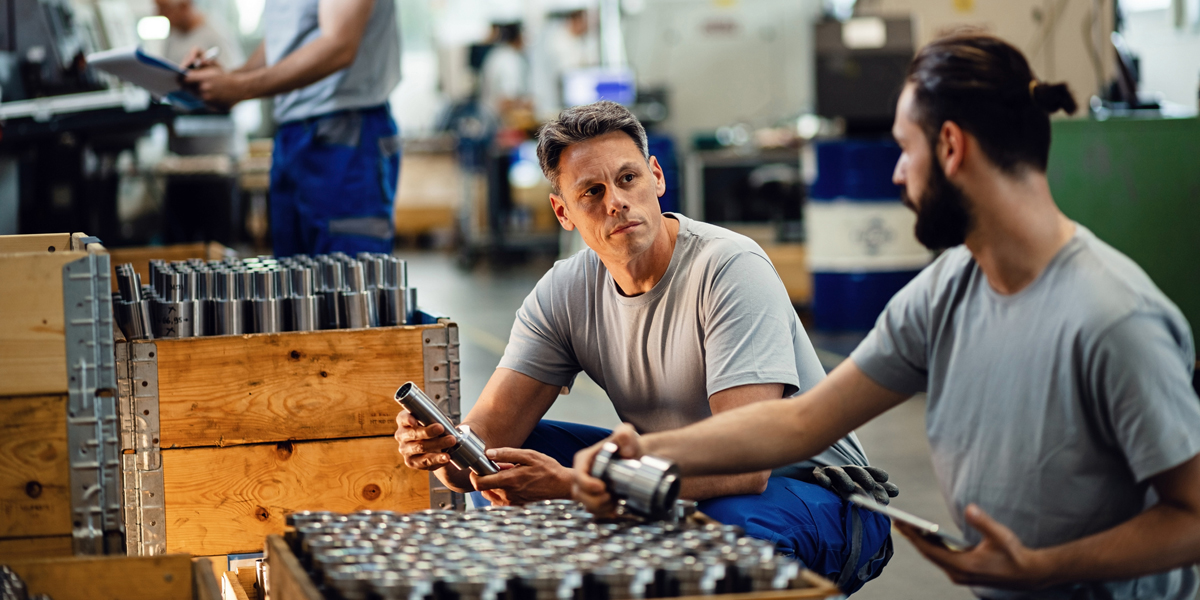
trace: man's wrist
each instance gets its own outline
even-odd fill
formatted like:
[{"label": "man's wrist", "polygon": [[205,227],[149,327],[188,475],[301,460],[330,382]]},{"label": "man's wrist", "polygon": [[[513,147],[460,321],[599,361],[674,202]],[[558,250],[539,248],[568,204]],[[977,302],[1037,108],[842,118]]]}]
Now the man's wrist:
[{"label": "man's wrist", "polygon": [[261,95],[256,88],[256,83],[261,78],[252,77],[250,72],[238,72],[236,71],[229,74],[232,80],[233,88],[236,92],[236,98],[235,102],[239,102],[259,97]]},{"label": "man's wrist", "polygon": [[1056,553],[1051,549],[1029,549],[1026,560],[1029,577],[1028,581],[1034,589],[1043,589],[1057,583],[1055,577],[1060,571],[1056,558]]}]

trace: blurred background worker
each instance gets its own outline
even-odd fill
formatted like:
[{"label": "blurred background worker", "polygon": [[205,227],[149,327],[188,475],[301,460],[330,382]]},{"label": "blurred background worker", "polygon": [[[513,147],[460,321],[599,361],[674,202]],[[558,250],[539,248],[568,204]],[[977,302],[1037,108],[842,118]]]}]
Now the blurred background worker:
[{"label": "blurred background worker", "polygon": [[503,20],[493,23],[494,41],[483,62],[480,75],[480,101],[486,115],[503,125],[521,121],[529,121],[531,109],[529,63],[524,53],[525,47],[522,26],[519,22]]},{"label": "blurred background worker", "polygon": [[[163,176],[163,239],[167,244],[216,240],[228,243],[236,238],[237,222],[241,215],[241,205],[233,170],[233,159],[245,152],[245,132],[239,130],[232,115],[227,110],[177,116],[169,129],[168,150],[177,157],[160,163],[156,171]],[[221,65],[237,66],[246,62],[244,53],[224,20],[211,17],[191,0],[155,0],[157,12],[171,23],[161,51],[163,58],[185,67],[184,61],[198,52],[207,53],[211,61]]]},{"label": "blurred background worker", "polygon": [[358,252],[391,252],[393,234],[392,211],[399,170],[400,139],[386,99],[399,80],[399,38],[393,0],[268,0],[264,12],[265,39],[244,66],[230,73],[210,64],[190,72],[187,77],[208,104],[223,108],[252,97],[275,96],[274,118],[280,125],[275,138],[270,185],[270,220],[275,254],[282,257],[299,253]]},{"label": "blurred background worker", "polygon": [[167,18],[170,24],[169,32],[164,42],[162,57],[180,65],[197,47],[202,53],[216,48],[216,63],[224,65],[242,65],[245,60],[244,54],[239,46],[232,41],[233,37],[219,20],[210,20],[205,13],[198,9],[192,0],[155,0],[155,4],[160,15]]}]

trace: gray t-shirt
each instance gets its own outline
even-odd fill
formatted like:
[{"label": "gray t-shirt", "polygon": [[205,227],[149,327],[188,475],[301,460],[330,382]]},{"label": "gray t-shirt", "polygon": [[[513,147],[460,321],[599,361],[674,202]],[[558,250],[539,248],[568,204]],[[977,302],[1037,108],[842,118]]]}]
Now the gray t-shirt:
[{"label": "gray t-shirt", "polygon": [[[709,396],[740,385],[784,383],[786,396],[811,389],[825,374],[777,273],[762,249],[749,238],[715,226],[668,213],[680,223],[673,256],[663,277],[650,291],[635,297],[624,297],[596,253],[589,248],[559,262],[541,279],[518,311],[506,351],[499,365],[555,386],[570,386],[581,370],[606,391],[620,418],[644,433],[680,428],[711,416]],[[824,465],[867,464],[865,454],[853,432],[812,461]]]},{"label": "gray t-shirt", "polygon": [[[927,428],[933,463],[944,497],[961,529],[966,505],[975,502],[1032,548],[1053,546],[1107,530],[1138,515],[1147,506],[1148,478],[1178,465],[1200,453],[1200,403],[1190,384],[1194,363],[1193,337],[1186,319],[1134,262],[1077,225],[1076,233],[1034,282],[1016,294],[1003,295],[993,290],[966,247],[947,251],[891,300],[874,329],[850,357],[867,376],[888,389],[907,394],[927,391]],[[1095,583],[1021,596],[1043,598],[1195,598],[1198,572],[1189,568],[1127,581]],[[1006,597],[1012,594],[980,588],[974,591],[984,597]],[[967,541],[979,541],[977,531],[966,530]]]},{"label": "gray t-shirt", "polygon": [[[351,65],[305,87],[275,96],[274,116],[277,122],[283,123],[317,116],[341,110],[383,105],[400,80],[400,44],[394,0],[375,0],[374,5],[355,58]],[[268,65],[274,65],[288,55],[319,37],[318,12],[319,0],[266,0],[263,16],[266,60]]]}]

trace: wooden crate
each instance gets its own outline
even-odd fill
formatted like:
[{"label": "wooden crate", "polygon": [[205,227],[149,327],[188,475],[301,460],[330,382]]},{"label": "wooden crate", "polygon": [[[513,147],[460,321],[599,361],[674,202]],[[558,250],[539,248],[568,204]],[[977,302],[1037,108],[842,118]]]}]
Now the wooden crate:
[{"label": "wooden crate", "polygon": [[206,559],[194,561],[187,555],[176,554],[154,557],[123,557],[119,556],[5,560],[3,564],[10,566],[27,584],[29,594],[47,594],[55,600],[221,600],[220,590]]},{"label": "wooden crate", "polygon": [[393,393],[404,381],[416,381],[452,415],[457,416],[457,326],[445,322],[432,325],[125,342],[117,344],[126,499],[127,547],[138,553],[188,552],[199,556],[259,552],[266,534],[283,532],[286,515],[299,510],[419,510],[449,502],[443,492],[432,493],[429,473],[405,468],[393,438],[397,408]]},{"label": "wooden crate", "polygon": [[[90,294],[79,302],[102,304],[100,319],[66,318],[72,307],[64,302],[64,268],[77,269],[81,259],[100,268],[97,258],[105,254],[104,248],[81,234],[0,235],[0,276],[6,283],[6,293],[0,296],[0,559],[69,556],[73,550],[72,479],[81,473],[69,468],[67,415],[71,394],[82,394],[86,385],[68,363],[68,337],[79,343],[78,328],[85,325],[95,332],[111,332],[111,306],[104,306],[105,294]],[[83,402],[102,401],[115,395],[115,389],[94,389],[94,385],[87,393],[97,398],[79,398]],[[84,283],[100,285],[107,268],[91,274],[73,272],[72,281],[85,276]],[[106,340],[92,339],[89,343],[108,350],[113,342],[109,333]],[[110,357],[88,367],[113,370]],[[110,462],[105,460],[103,451],[97,452],[102,465],[117,463],[114,446]],[[95,384],[96,371],[89,370],[84,378]],[[119,529],[118,519],[109,519],[108,525]],[[119,468],[108,473],[114,478],[119,477]],[[114,497],[120,485],[112,486]]]},{"label": "wooden crate", "polygon": [[[281,536],[273,534],[267,537],[264,558],[267,568],[267,582],[268,600],[326,600]],[[804,586],[796,589],[711,596],[682,597],[674,600],[802,600],[843,598],[842,592],[832,583],[809,570],[803,570],[799,578]]]}]

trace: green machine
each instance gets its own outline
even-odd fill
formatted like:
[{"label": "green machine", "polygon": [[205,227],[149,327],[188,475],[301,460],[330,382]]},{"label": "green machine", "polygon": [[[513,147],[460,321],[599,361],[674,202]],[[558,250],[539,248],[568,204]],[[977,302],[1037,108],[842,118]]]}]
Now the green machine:
[{"label": "green machine", "polygon": [[1200,119],[1154,119],[1116,118],[1102,121],[1087,119],[1053,121],[1048,177],[1054,198],[1065,214],[1093,231],[1096,235],[1136,261],[1168,297],[1177,304],[1191,324],[1194,336],[1200,326]]}]

